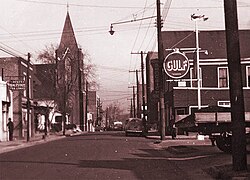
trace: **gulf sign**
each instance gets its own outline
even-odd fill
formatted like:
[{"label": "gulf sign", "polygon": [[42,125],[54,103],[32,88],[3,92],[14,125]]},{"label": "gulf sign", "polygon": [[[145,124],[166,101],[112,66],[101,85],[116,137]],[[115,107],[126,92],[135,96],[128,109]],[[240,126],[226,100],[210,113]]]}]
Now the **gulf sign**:
[{"label": "gulf sign", "polygon": [[188,58],[182,53],[178,51],[179,52],[173,52],[167,55],[167,57],[165,58],[163,66],[166,73],[166,74],[172,78],[176,78],[175,79],[184,77],[188,72],[190,66]]}]

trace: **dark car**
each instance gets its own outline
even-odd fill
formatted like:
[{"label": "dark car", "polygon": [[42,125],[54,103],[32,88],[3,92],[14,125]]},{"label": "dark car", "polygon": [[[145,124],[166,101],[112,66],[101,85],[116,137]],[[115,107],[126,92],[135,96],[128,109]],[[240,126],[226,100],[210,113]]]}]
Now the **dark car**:
[{"label": "dark car", "polygon": [[115,122],[114,123],[113,130],[118,131],[122,131],[123,130],[123,126],[122,122],[118,121],[117,121]]},{"label": "dark car", "polygon": [[138,118],[131,118],[128,120],[127,121],[125,125],[125,134],[126,136],[133,135],[142,135],[143,133],[143,126],[142,119]]}]

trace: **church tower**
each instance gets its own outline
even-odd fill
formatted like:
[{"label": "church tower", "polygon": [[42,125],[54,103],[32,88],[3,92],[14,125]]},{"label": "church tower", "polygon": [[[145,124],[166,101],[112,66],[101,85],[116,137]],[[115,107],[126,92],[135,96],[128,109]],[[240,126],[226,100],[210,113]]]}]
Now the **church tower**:
[{"label": "church tower", "polygon": [[58,84],[57,88],[59,104],[59,110],[63,113],[69,114],[69,119],[70,123],[75,123],[73,124],[80,125],[81,118],[80,117],[80,98],[83,98],[80,94],[81,90],[82,79],[79,77],[84,77],[78,73],[81,73],[80,68],[82,69],[83,63],[83,57],[77,43],[70,17],[68,10],[66,16],[66,17],[63,29],[59,46],[57,50],[57,61],[58,65],[57,80]]}]

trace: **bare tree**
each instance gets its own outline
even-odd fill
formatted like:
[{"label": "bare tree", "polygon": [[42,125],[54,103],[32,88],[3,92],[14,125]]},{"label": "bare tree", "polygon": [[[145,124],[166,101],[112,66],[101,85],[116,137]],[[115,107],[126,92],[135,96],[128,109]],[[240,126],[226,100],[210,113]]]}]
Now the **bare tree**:
[{"label": "bare tree", "polygon": [[46,48],[38,52],[37,61],[38,63],[47,64],[55,64],[55,52],[58,48],[58,44],[49,44],[51,45],[47,45],[44,47]]},{"label": "bare tree", "polygon": [[[65,129],[66,115],[68,112],[70,115],[73,110],[73,103],[76,96],[76,89],[78,82],[79,74],[75,72],[79,68],[83,70],[82,83],[86,85],[85,83],[87,80],[91,89],[96,89],[98,86],[96,80],[96,66],[91,63],[91,59],[88,53],[82,53],[80,58],[75,54],[68,49],[64,52],[63,57],[58,58],[56,55],[56,51],[58,46],[51,44],[52,45],[46,46],[44,50],[40,51],[37,57],[39,62],[45,64],[56,64],[54,71],[55,81],[55,89],[56,93],[55,100],[58,105],[58,109],[62,112],[63,116],[63,133],[65,133]],[[79,64],[74,62],[80,60]],[[84,88],[81,89],[84,90]]]},{"label": "bare tree", "polygon": [[[89,88],[92,89],[96,90],[99,86],[98,82],[96,77],[97,77],[96,73],[97,69],[96,70],[96,65],[92,63],[92,61],[91,57],[86,50],[83,53],[83,65],[82,69],[84,70],[84,75],[89,84]],[[50,45],[46,45],[44,49],[38,52],[37,59],[36,63],[47,64],[55,64],[56,62],[55,57],[55,53],[58,48],[58,45],[56,44],[48,44]]]}]

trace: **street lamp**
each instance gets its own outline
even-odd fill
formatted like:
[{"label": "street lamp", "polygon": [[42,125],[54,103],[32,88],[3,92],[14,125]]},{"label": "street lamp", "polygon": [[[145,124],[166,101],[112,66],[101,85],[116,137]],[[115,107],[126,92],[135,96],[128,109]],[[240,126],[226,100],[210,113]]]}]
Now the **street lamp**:
[{"label": "street lamp", "polygon": [[145,20],[148,19],[154,18],[157,16],[152,16],[148,17],[136,19],[124,21],[113,23],[111,23],[109,32],[111,36],[112,35],[113,35],[115,31],[113,29],[113,25],[121,24],[134,22],[139,21]]},{"label": "street lamp", "polygon": [[199,43],[199,36],[198,25],[198,21],[204,20],[203,21],[209,20],[207,19],[209,18],[204,15],[202,15],[192,14],[191,16],[191,20],[194,21],[195,21],[195,25],[196,41],[196,54],[197,64],[196,62],[197,66],[197,86],[198,94],[197,92],[198,96],[198,109],[201,109],[201,83],[200,74],[199,65],[200,67],[199,62],[199,50],[200,52]]},{"label": "street lamp", "polygon": [[109,35],[113,35],[115,31],[113,29],[113,25],[111,24],[109,33],[111,34]]}]

